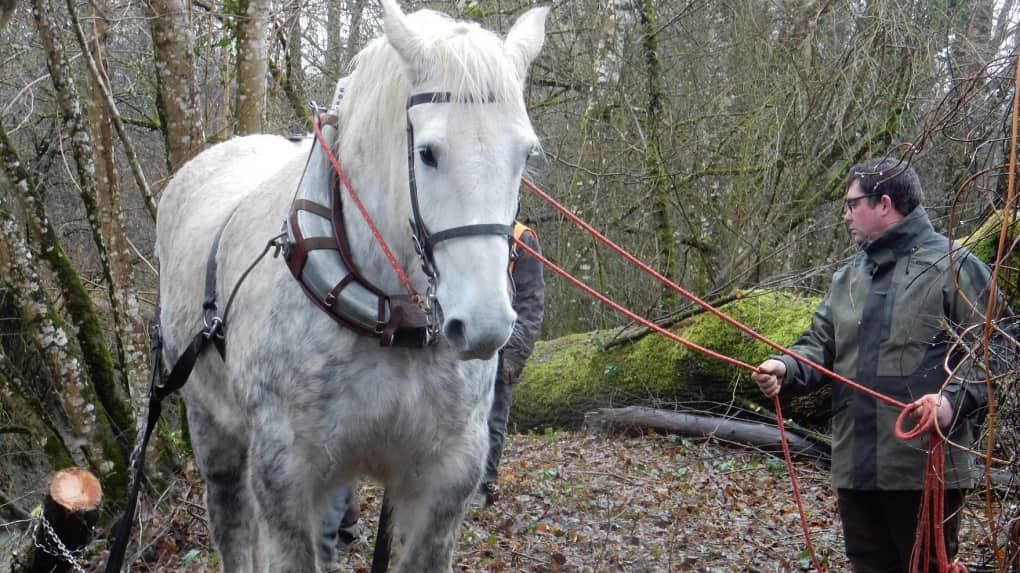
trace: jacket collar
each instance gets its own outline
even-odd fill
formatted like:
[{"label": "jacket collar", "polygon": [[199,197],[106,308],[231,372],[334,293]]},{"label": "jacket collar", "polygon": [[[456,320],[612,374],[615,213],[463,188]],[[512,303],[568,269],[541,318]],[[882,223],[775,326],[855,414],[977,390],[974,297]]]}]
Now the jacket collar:
[{"label": "jacket collar", "polygon": [[900,257],[910,252],[925,237],[934,233],[934,229],[924,208],[919,205],[903,219],[874,240],[864,245],[863,250],[869,260],[880,266],[891,263]]}]

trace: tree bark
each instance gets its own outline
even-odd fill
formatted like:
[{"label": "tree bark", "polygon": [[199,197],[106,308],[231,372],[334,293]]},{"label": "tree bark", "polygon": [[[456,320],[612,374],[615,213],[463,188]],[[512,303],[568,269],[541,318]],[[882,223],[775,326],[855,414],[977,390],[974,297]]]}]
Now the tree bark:
[{"label": "tree bark", "polygon": [[269,0],[241,0],[238,4],[237,31],[237,97],[236,112],[237,124],[236,133],[242,135],[261,132],[266,94],[266,81],[268,70],[268,51],[267,40],[268,30]]},{"label": "tree bark", "polygon": [[361,23],[364,15],[366,0],[348,0],[348,10],[350,18],[350,23],[348,29],[344,61],[339,63],[340,65],[336,71],[341,76],[345,75],[347,68],[362,46]]},{"label": "tree bark", "polygon": [[[635,405],[662,407],[681,405],[684,409],[706,411],[767,410],[770,404],[762,395],[745,370],[728,365],[658,335],[646,336],[632,343],[609,348],[605,346],[606,333],[590,332],[538,342],[514,391],[511,421],[518,431],[542,430],[548,427],[575,428],[582,424],[584,413],[597,408]],[[784,345],[792,344],[807,327],[818,300],[783,292],[758,292],[748,294],[720,309],[770,339]],[[695,315],[669,330],[681,337],[751,365],[756,365],[776,351],[751,339],[712,315]],[[810,429],[826,428],[831,409],[829,388],[783,401],[784,416]]]},{"label": "tree bark", "polygon": [[157,81],[157,107],[167,154],[167,171],[172,174],[186,162],[203,149],[205,138],[203,122],[194,70],[194,40],[191,20],[190,3],[183,0],[148,0],[144,5],[149,21],[153,44],[155,70]]},{"label": "tree bark", "polygon": [[[650,0],[640,0],[639,11],[643,55],[644,53],[647,106],[645,113],[645,168],[651,200],[654,231],[658,248],[658,272],[667,278],[675,279],[677,266],[675,230],[670,219],[670,211],[668,171],[662,156],[662,128],[665,93],[662,75],[662,64],[659,54],[657,31],[657,16],[654,3]],[[677,300],[677,295],[670,287],[662,286],[661,307],[664,311],[672,310]]]},{"label": "tree bark", "polygon": [[[65,453],[77,464],[97,468],[111,466],[103,475],[108,491],[120,491],[125,479],[127,452],[133,443],[134,429],[131,409],[117,395],[112,360],[105,345],[104,334],[88,293],[66,255],[47,214],[37,186],[16,153],[0,118],[0,162],[25,212],[25,222],[15,221],[0,203],[0,275],[4,278],[25,331],[41,358],[55,392],[50,396],[61,407],[41,415],[50,422],[53,434],[44,447],[51,460],[58,461]],[[70,340],[63,320],[54,308],[38,273],[33,251],[21,233],[26,222],[34,242],[56,277],[66,307],[74,322],[77,346]],[[78,369],[84,363],[88,375]],[[95,416],[97,411],[105,412],[104,416]],[[43,383],[33,377],[33,383]],[[107,393],[104,401],[101,389]]]},{"label": "tree bark", "polygon": [[[782,452],[781,438],[777,427],[759,423],[748,422],[730,418],[703,416],[652,408],[632,406],[621,408],[606,408],[586,413],[584,417],[586,426],[597,431],[638,435],[645,434],[647,429],[693,437],[717,439],[721,441],[752,446],[773,453]],[[830,452],[827,446],[813,442],[786,430],[786,437],[792,455],[824,465],[828,463]]]},{"label": "tree bark", "polygon": [[1008,537],[1007,548],[1006,563],[1011,573],[1020,573],[1020,517],[1012,519],[1007,526],[1007,533]]},{"label": "tree bark", "polygon": [[106,87],[109,83],[104,54],[107,22],[99,6],[105,7],[105,2],[99,0],[92,4],[91,32],[88,44],[90,56],[96,67],[97,76],[90,75],[87,84],[90,97],[86,106],[87,113],[95,132],[97,206],[100,229],[109,249],[112,298],[119,303],[119,312],[114,313],[114,339],[123,377],[130,395],[141,404],[148,386],[145,326],[135,291],[135,284],[132,262],[133,257],[126,236],[112,130],[113,121],[106,103]]},{"label": "tree bark", "polygon": [[[602,188],[602,176],[606,163],[603,141],[612,124],[612,110],[620,105],[620,95],[614,90],[619,84],[623,61],[622,52],[627,30],[633,19],[631,4],[628,0],[608,0],[600,9],[602,15],[590,70],[591,80],[585,100],[584,111],[576,130],[577,160],[570,172],[568,187],[569,200],[573,202],[575,197],[601,196],[604,192]],[[581,274],[582,278],[597,277],[597,290],[606,291],[605,277],[594,241],[586,235],[566,225],[558,225],[551,258],[573,274]],[[569,311],[560,317],[564,331],[584,330],[592,327],[578,323],[580,317]],[[591,209],[579,209],[575,212],[597,228],[603,227],[602,214],[597,207]],[[577,204],[588,204],[587,199]]]},{"label": "tree bark", "polygon": [[5,27],[12,17],[17,5],[16,0],[0,0],[0,31]]},{"label": "tree bark", "polygon": [[[70,74],[64,50],[53,30],[48,0],[33,0],[33,16],[40,39],[46,51],[47,65],[71,144],[81,197],[90,225],[93,241],[97,249],[103,277],[108,285],[113,284],[109,251],[100,227],[101,219],[97,203],[95,155],[89,129],[81,112],[81,105]],[[122,438],[120,448],[124,458],[133,444],[134,422],[131,409],[118,394],[119,383],[112,360],[91,302],[87,296],[68,305],[72,318],[78,328],[78,337],[90,379],[118,438]],[[40,220],[47,220],[43,202],[34,199],[29,206]],[[108,293],[112,312],[123,316],[122,303],[116,299],[111,288]],[[69,282],[78,277],[71,268],[61,269]],[[27,184],[20,189],[29,194],[36,190],[36,186]]]}]

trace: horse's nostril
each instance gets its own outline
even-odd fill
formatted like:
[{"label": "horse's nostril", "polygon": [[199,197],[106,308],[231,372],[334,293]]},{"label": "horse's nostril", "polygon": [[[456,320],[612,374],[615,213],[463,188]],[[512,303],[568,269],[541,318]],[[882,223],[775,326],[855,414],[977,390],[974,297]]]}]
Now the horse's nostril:
[{"label": "horse's nostril", "polygon": [[455,347],[463,348],[466,344],[466,325],[462,320],[456,319],[447,320],[444,330],[446,336]]}]

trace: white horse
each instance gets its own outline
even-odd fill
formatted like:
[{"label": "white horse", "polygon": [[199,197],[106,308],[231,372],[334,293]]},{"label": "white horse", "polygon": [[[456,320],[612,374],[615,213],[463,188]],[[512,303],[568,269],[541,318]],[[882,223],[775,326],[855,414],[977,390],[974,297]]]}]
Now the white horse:
[{"label": "white horse", "polygon": [[[365,474],[382,482],[394,504],[392,518],[403,542],[398,571],[408,573],[450,571],[456,531],[482,473],[496,352],[510,336],[515,318],[507,287],[508,243],[501,235],[470,233],[430,245],[437,281],[432,285],[439,309],[439,341],[422,348],[381,347],[378,340],[343,328],[312,302],[281,260],[269,258],[257,265],[237,290],[225,327],[225,354],[203,352],[184,391],[195,454],[206,483],[210,526],[226,572],[319,572],[316,552],[321,510],[335,487]],[[385,34],[360,53],[340,108],[336,155],[414,289],[425,294],[430,285],[410,233],[409,164],[417,184],[421,224],[432,231],[512,224],[526,158],[539,146],[522,99],[526,72],[543,43],[546,7],[526,12],[503,39],[471,23],[456,22],[427,10],[405,16],[393,0],[382,0]],[[175,359],[202,325],[208,259],[213,252],[216,288],[222,303],[269,238],[280,233],[311,144],[259,135],[230,140],[201,154],[182,168],[162,196],[157,226],[162,327],[169,361]],[[403,286],[358,211],[345,201],[343,217],[352,257],[364,278],[387,293],[401,293]],[[409,127],[413,129],[414,148],[408,153]]]}]

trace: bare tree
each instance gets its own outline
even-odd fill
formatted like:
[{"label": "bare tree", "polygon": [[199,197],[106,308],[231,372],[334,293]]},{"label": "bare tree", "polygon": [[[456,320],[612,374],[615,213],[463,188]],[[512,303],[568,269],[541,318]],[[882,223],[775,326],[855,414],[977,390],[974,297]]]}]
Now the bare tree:
[{"label": "bare tree", "polygon": [[238,5],[237,20],[237,80],[236,131],[239,135],[261,132],[263,115],[265,110],[266,84],[268,69],[268,24],[270,0],[239,0]]},{"label": "bare tree", "polygon": [[205,139],[198,89],[194,72],[194,42],[190,8],[190,3],[180,0],[148,0],[144,4],[152,37],[157,89],[157,105],[166,149],[167,169],[171,174],[204,147]]}]

